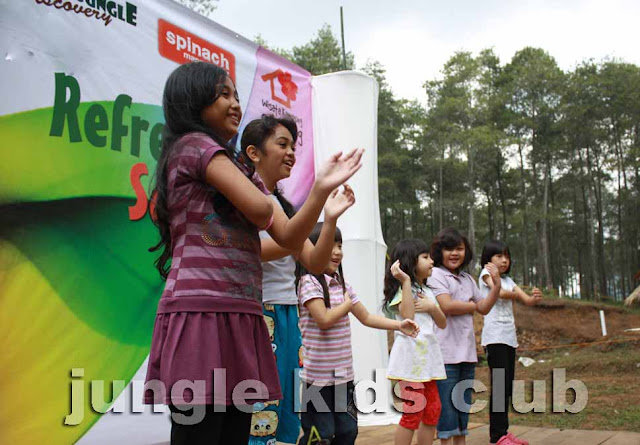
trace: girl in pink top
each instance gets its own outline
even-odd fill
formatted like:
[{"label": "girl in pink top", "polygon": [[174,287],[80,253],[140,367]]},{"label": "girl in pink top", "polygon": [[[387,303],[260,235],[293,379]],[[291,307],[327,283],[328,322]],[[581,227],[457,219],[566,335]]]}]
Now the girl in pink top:
[{"label": "girl in pink top", "polygon": [[[242,113],[234,83],[223,69],[202,61],[179,66],[167,79],[163,96],[163,109],[166,121],[155,181],[155,221],[160,233],[160,242],[150,250],[162,252],[155,263],[166,284],[158,306],[151,346],[147,377],[146,403],[167,403],[172,411],[171,444],[247,444],[253,401],[281,399],[277,370],[262,312],[262,275],[258,230],[264,229],[282,246],[295,250],[301,248],[319,215],[328,196],[359,169],[362,151],[356,150],[345,156],[338,154],[316,172],[316,179],[309,197],[295,217],[289,219],[279,207],[275,208],[261,179],[249,168],[235,157],[234,150],[225,142],[236,136]],[[253,382],[246,398],[234,398],[234,390],[238,384],[246,381]]]},{"label": "girl in pink top", "polygon": [[[303,359],[302,380],[308,384],[322,387],[319,391],[325,406],[316,406],[313,402],[302,406],[301,421],[304,435],[297,444],[306,445],[309,441],[314,427],[322,440],[326,440],[333,445],[354,445],[357,434],[357,414],[353,397],[354,390],[350,324],[348,313],[351,312],[365,326],[390,330],[401,330],[404,334],[416,337],[420,327],[412,320],[406,319],[402,321],[390,320],[382,316],[370,314],[351,287],[344,281],[341,264],[343,256],[341,232],[336,228],[335,241],[331,257],[322,274],[316,275],[310,273],[299,264],[296,271],[300,313],[300,326],[303,343]],[[322,223],[318,223],[308,238],[316,244],[322,229]]]}]

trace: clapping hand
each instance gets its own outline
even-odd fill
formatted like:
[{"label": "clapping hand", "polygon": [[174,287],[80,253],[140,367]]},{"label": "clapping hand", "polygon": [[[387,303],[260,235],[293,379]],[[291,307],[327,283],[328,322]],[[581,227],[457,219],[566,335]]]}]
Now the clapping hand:
[{"label": "clapping hand", "polygon": [[494,286],[500,287],[501,285],[501,279],[499,271],[497,266],[490,262],[488,263],[487,263],[485,267],[489,273],[491,277]]},{"label": "clapping hand", "polygon": [[343,156],[341,151],[333,155],[316,171],[316,184],[324,191],[329,192],[335,189],[344,183],[350,178],[362,167],[361,160],[364,149],[355,149]]},{"label": "clapping hand", "polygon": [[350,185],[344,184],[344,189],[342,193],[338,187],[331,193],[326,202],[324,208],[325,219],[331,219],[336,220],[350,207],[355,203],[355,195]]}]

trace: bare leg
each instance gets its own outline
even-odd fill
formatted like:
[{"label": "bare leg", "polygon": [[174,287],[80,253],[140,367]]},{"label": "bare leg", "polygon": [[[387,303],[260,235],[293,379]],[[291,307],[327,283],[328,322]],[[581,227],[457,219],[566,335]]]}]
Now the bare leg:
[{"label": "bare leg", "polygon": [[455,443],[453,442],[454,438],[452,436],[451,438],[445,439],[440,439],[440,445],[452,445]]},{"label": "bare leg", "polygon": [[426,425],[422,422],[419,427],[417,437],[417,441],[418,445],[432,445],[434,440],[435,431],[436,427],[431,425]]},{"label": "bare leg", "polygon": [[402,426],[398,424],[395,435],[395,445],[411,445],[414,433],[414,430],[409,429]]},{"label": "bare leg", "polygon": [[466,436],[454,436],[453,439],[453,445],[466,445]]}]

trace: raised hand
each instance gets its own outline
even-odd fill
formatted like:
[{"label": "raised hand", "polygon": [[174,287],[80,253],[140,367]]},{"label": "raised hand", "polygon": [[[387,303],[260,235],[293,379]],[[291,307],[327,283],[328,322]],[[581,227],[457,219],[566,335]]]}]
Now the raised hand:
[{"label": "raised hand", "polygon": [[406,335],[412,337],[416,337],[420,330],[418,324],[414,321],[410,319],[404,319],[400,324],[400,331]]},{"label": "raised hand", "polygon": [[410,278],[400,267],[400,265],[399,260],[397,260],[391,265],[390,270],[394,278],[396,278],[399,282],[403,284],[408,281],[410,280]]},{"label": "raised hand", "polygon": [[499,271],[497,266],[490,262],[488,263],[487,263],[485,267],[489,273],[491,277],[494,286],[500,287],[501,285],[501,279]]},{"label": "raised hand", "polygon": [[339,152],[331,156],[327,162],[316,171],[316,184],[324,191],[329,192],[341,185],[354,175],[362,166],[360,162],[365,149],[355,149],[345,155]]},{"label": "raised hand", "polygon": [[331,193],[325,204],[324,209],[325,219],[337,219],[350,207],[355,203],[355,195],[351,187],[344,183],[344,189],[341,193],[338,187]]}]

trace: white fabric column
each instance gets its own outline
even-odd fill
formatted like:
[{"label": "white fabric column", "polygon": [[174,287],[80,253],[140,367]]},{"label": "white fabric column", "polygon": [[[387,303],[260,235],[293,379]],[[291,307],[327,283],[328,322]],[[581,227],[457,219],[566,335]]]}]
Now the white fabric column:
[{"label": "white fabric column", "polygon": [[[362,168],[349,182],[356,195],[356,204],[339,219],[338,226],[342,230],[344,255],[343,266],[346,281],[350,283],[362,302],[371,313],[381,313],[386,246],[383,239],[379,214],[377,158],[377,120],[378,86],[374,78],[360,72],[347,71],[312,77],[312,98],[315,163],[316,169],[333,154],[338,151],[346,152],[354,148],[366,148]],[[356,382],[361,382],[357,388],[359,406],[368,398],[368,409],[379,408],[388,412],[359,415],[360,425],[389,423],[397,419],[397,413],[391,410],[389,385],[384,372],[380,373],[376,386],[376,403],[372,404],[373,398],[370,392],[367,397],[363,380],[374,380],[376,368],[385,370],[388,362],[387,338],[385,331],[365,327],[351,315],[352,341]]]}]

